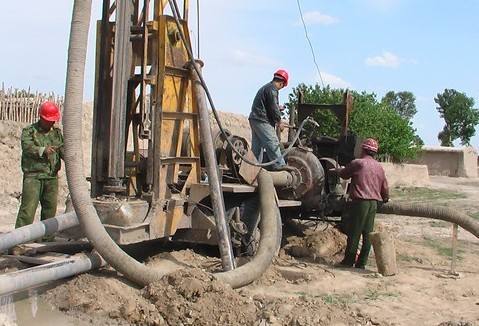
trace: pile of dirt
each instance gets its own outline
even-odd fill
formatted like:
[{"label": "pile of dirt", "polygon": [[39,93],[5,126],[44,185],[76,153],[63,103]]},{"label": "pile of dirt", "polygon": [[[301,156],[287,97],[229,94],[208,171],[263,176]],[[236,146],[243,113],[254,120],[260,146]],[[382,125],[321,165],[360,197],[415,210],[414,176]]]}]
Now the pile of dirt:
[{"label": "pile of dirt", "polygon": [[327,263],[329,264],[336,263],[343,257],[347,236],[334,227],[327,227],[325,230],[321,229],[309,228],[304,231],[304,236],[292,236],[287,238],[287,244],[284,248],[287,253],[294,257],[308,258],[314,261]]},{"label": "pile of dirt", "polygon": [[81,275],[68,282],[57,287],[45,295],[45,299],[60,310],[83,320],[88,320],[92,323],[107,323],[111,325],[262,325],[329,325],[337,323],[368,325],[370,321],[369,317],[342,307],[327,305],[320,297],[304,296],[285,297],[281,298],[258,295],[251,297],[245,289],[237,291],[216,279],[211,274],[199,269],[192,268],[178,271],[163,278],[159,281],[140,290],[116,276],[113,272]]},{"label": "pile of dirt", "polygon": [[166,321],[168,325],[210,325],[214,324],[227,325],[233,325],[237,324],[252,325],[256,319],[257,309],[252,299],[241,295],[230,287],[215,279],[212,275],[197,269],[181,270],[174,274],[164,277],[160,282],[150,285],[143,290],[143,294],[149,301],[153,303]]}]

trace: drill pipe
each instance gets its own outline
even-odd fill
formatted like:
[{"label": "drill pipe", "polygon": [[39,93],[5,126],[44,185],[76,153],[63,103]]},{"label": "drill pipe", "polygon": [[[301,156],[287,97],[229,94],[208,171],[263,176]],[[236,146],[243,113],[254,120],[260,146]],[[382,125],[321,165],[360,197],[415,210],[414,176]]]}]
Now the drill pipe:
[{"label": "drill pipe", "polygon": [[0,234],[0,252],[11,248],[17,245],[38,239],[44,236],[52,235],[56,233],[70,228],[79,225],[79,222],[75,212],[69,212],[45,220],[21,227],[4,234]]},{"label": "drill pipe", "polygon": [[288,171],[272,171],[268,173],[271,175],[275,188],[276,187],[291,187],[295,186],[298,182],[292,172]]},{"label": "drill pipe", "polygon": [[22,291],[32,287],[38,286],[45,283],[61,279],[89,271],[90,270],[98,268],[104,265],[104,262],[100,256],[96,253],[91,253],[89,254],[79,254],[67,259],[13,272],[8,274],[0,275],[0,295],[4,295],[10,293]]},{"label": "drill pipe", "polygon": [[[203,153],[207,171],[211,202],[215,218],[218,243],[223,269],[227,271],[233,270],[235,266],[230,237],[230,232],[226,221],[224,200],[218,172],[217,161],[213,141],[208,109],[204,91],[198,76],[193,67],[190,67],[190,72],[192,77],[193,95],[198,108],[199,116],[199,126]],[[197,61],[194,63],[200,71],[202,66],[201,62]]]}]

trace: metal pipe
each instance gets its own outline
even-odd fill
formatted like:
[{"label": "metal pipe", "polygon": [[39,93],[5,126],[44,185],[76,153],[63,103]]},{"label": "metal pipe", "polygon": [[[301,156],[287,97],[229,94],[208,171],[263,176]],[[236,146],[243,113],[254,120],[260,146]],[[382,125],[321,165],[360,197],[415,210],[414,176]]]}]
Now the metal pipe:
[{"label": "metal pipe", "polygon": [[269,172],[272,178],[274,186],[279,187],[292,187],[296,182],[295,178],[296,179],[290,171],[273,171]]},{"label": "metal pipe", "polygon": [[100,256],[96,253],[92,253],[88,254],[78,254],[68,259],[50,263],[29,268],[2,275],[0,275],[0,295],[4,295],[10,293],[17,292],[49,282],[61,279],[89,271],[90,270],[98,268],[104,265],[104,262]]},{"label": "metal pipe", "polygon": [[[198,75],[195,71],[195,68],[190,66],[190,70],[193,88],[193,94],[199,113],[199,127],[203,153],[207,171],[211,202],[215,218],[218,242],[223,269],[229,271],[235,268],[234,258],[230,238],[230,232],[226,221],[224,200],[217,167],[217,161],[214,146],[205,93]],[[196,69],[201,70],[203,63],[198,60],[192,64],[196,65]]]},{"label": "metal pipe", "polygon": [[[108,177],[112,179],[112,182],[117,183],[124,175],[125,133],[127,102],[127,95],[126,93],[128,80],[130,75],[131,59],[132,53],[130,39],[131,21],[131,17],[133,10],[132,1],[118,1],[116,10],[115,41],[113,67],[113,85],[112,98],[113,100],[110,119],[111,123],[109,139],[108,164]],[[113,185],[118,186],[118,184]]]},{"label": "metal pipe", "polygon": [[11,248],[17,245],[38,239],[44,236],[55,234],[57,232],[79,225],[79,222],[75,212],[68,212],[68,213],[56,216],[36,223],[30,224],[0,235],[0,252]]}]

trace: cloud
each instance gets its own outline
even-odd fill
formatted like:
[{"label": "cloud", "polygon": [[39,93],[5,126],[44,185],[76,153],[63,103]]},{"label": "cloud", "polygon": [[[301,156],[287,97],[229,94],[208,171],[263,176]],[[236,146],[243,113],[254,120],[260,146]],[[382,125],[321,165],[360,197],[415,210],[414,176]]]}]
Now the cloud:
[{"label": "cloud", "polygon": [[[330,25],[339,22],[339,19],[335,17],[328,15],[322,13],[318,11],[308,11],[310,12],[306,12],[302,15],[306,25]],[[297,25],[301,25],[301,21],[300,20],[297,24]]]},{"label": "cloud", "polygon": [[231,56],[233,62],[239,65],[249,65],[260,66],[275,67],[280,65],[276,59],[244,50],[237,49],[232,51]]},{"label": "cloud", "polygon": [[390,68],[395,68],[399,67],[399,66],[403,60],[399,57],[393,53],[386,51],[382,51],[384,52],[380,55],[366,58],[365,63],[369,66],[378,66]]},{"label": "cloud", "polygon": [[[321,72],[321,74],[323,81],[325,85],[328,85],[333,88],[352,88],[351,84],[340,77],[326,72]],[[319,76],[316,76],[316,80],[319,81]]]}]

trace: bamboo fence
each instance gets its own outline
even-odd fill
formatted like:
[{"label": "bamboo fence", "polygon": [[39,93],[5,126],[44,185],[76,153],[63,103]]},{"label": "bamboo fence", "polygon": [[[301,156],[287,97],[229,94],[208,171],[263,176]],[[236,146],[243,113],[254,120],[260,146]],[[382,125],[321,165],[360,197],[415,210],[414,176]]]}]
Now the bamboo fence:
[{"label": "bamboo fence", "polygon": [[39,116],[38,111],[41,104],[46,101],[51,101],[55,103],[59,106],[61,111],[63,110],[63,97],[56,95],[53,93],[41,93],[39,92],[31,93],[30,88],[27,90],[22,90],[10,88],[5,90],[2,84],[0,91],[0,120],[6,120],[24,123],[33,123],[37,121]]}]

